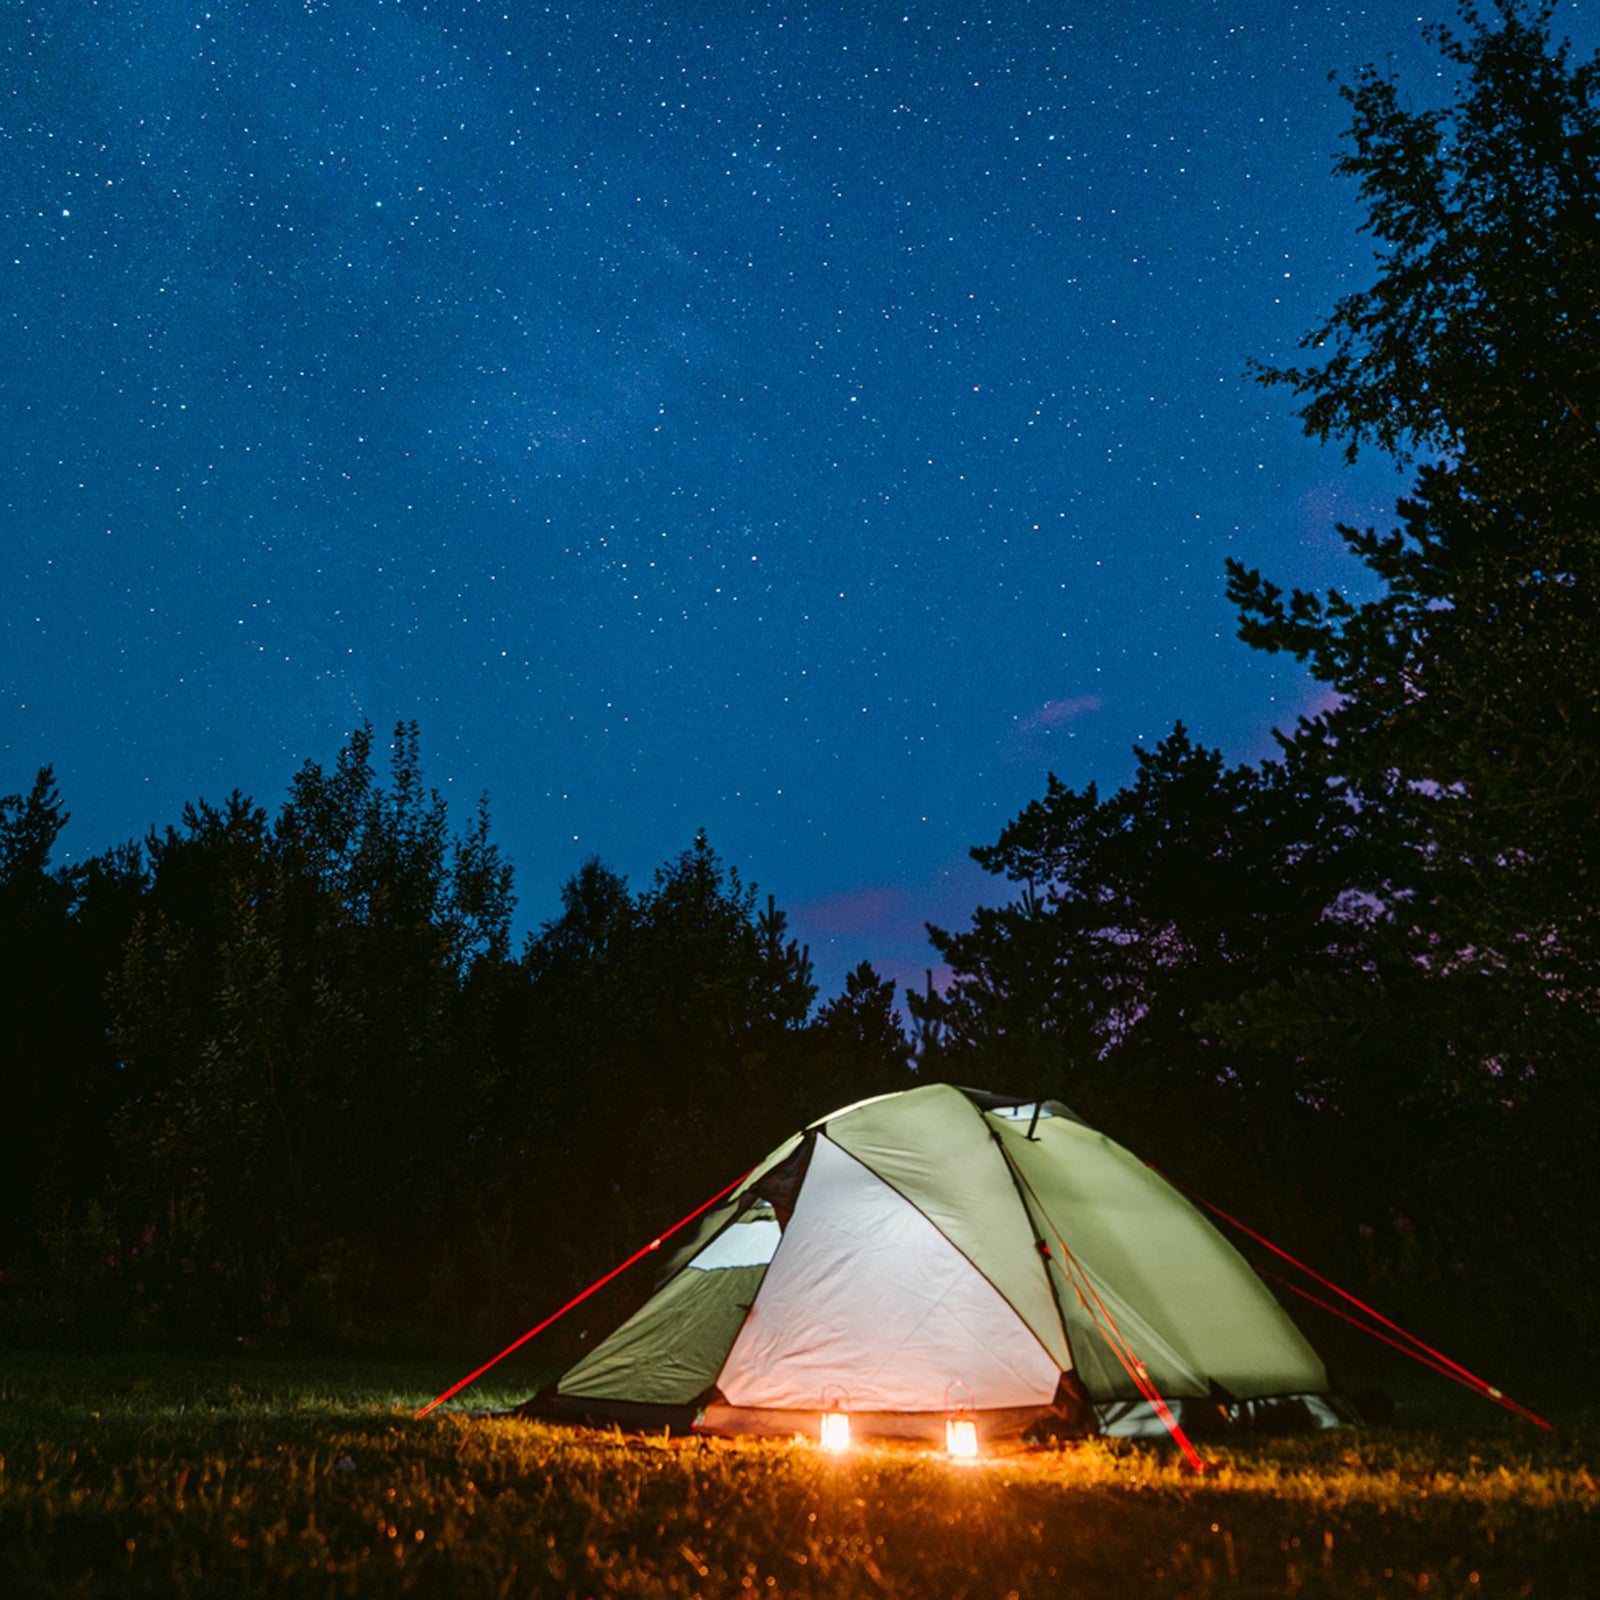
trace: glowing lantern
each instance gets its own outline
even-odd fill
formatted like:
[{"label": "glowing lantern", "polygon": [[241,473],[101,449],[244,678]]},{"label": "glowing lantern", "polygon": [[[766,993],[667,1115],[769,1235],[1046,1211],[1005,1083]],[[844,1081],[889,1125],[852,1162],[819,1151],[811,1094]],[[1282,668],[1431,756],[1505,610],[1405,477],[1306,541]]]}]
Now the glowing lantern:
[{"label": "glowing lantern", "polygon": [[824,1449],[835,1452],[848,1451],[850,1444],[850,1426],[849,1415],[836,1404],[821,1414],[820,1427],[820,1443]]},{"label": "glowing lantern", "polygon": [[975,1418],[971,1414],[975,1405],[975,1397],[970,1387],[959,1379],[947,1386],[945,1397],[946,1405],[946,1448],[950,1457],[966,1459],[976,1458],[978,1454],[978,1441]]},{"label": "glowing lantern", "polygon": [[975,1458],[978,1454],[978,1442],[975,1421],[969,1417],[952,1416],[946,1419],[946,1442],[949,1455],[959,1458]]}]

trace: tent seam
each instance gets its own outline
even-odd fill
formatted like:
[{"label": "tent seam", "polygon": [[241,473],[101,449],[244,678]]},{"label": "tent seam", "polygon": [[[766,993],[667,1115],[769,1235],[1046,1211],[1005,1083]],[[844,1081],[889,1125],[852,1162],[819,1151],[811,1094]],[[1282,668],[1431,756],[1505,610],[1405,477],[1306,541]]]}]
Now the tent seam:
[{"label": "tent seam", "polygon": [[[728,1361],[753,1313],[773,1264],[782,1252],[789,1230],[782,1226],[777,1246],[764,1265],[761,1281],[757,1285],[719,1362],[709,1388],[721,1396],[720,1383]],[[821,1129],[813,1127],[803,1131],[800,1144],[796,1148],[795,1155],[806,1148],[806,1142],[824,1136]],[[809,1151],[806,1156],[806,1167],[809,1174],[811,1156]],[[683,1270],[688,1270],[689,1263],[685,1263]],[[801,1190],[805,1186],[802,1179]]]},{"label": "tent seam", "polygon": [[[979,1275],[1012,1310],[1059,1371],[1075,1369],[1062,1369],[1054,1353],[1028,1322],[1011,1298],[982,1266],[921,1206],[895,1182],[868,1164],[830,1136],[829,1142],[888,1187],[929,1223]],[[1066,1338],[1066,1329],[1059,1302],[1046,1270],[1045,1279],[1063,1334],[1063,1343],[1070,1356],[1072,1352],[1071,1342]],[[1038,1243],[1038,1236],[1019,1191],[1018,1202],[1026,1224]],[[1001,1150],[1001,1160],[1015,1191],[1016,1182]],[[981,1117],[985,1114],[963,1093],[962,1100]],[[984,1131],[994,1137],[986,1123]],[[826,1135],[826,1124],[819,1131]]]},{"label": "tent seam", "polygon": [[1048,1244],[1036,1225],[1021,1184],[1020,1175],[999,1134],[986,1120],[987,1113],[969,1101],[979,1118],[984,1120],[984,1130],[995,1147],[1008,1176],[1029,1229],[1034,1236],[1037,1258],[1061,1328],[1063,1343],[1072,1362],[1070,1372],[1079,1372],[1079,1361],[1061,1298],[1048,1267]]}]

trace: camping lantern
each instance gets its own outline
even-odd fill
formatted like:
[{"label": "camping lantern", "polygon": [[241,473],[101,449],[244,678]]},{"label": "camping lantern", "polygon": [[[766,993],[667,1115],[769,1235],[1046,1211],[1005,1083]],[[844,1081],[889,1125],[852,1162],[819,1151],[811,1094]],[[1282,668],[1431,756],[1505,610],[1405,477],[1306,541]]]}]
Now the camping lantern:
[{"label": "camping lantern", "polygon": [[820,1424],[820,1442],[823,1448],[835,1452],[848,1451],[850,1444],[850,1416],[836,1405],[822,1413]]},{"label": "camping lantern", "polygon": [[[952,1458],[971,1459],[978,1456],[978,1442],[975,1419],[971,1414],[974,1406],[975,1398],[969,1386],[959,1380],[946,1387],[946,1451]],[[957,1391],[964,1393],[964,1400]]]},{"label": "camping lantern", "polygon": [[946,1419],[946,1441],[948,1454],[957,1458],[975,1458],[979,1452],[975,1421],[970,1417],[953,1416]]},{"label": "camping lantern", "polygon": [[819,1438],[821,1446],[830,1452],[841,1453],[850,1448],[850,1423],[848,1411],[849,1395],[842,1390],[830,1385],[823,1393],[823,1409],[820,1419]]}]

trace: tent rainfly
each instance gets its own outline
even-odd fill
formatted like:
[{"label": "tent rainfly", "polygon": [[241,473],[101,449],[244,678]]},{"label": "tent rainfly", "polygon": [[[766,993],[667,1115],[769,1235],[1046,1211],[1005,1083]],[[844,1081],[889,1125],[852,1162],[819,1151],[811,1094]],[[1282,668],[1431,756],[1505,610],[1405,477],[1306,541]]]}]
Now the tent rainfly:
[{"label": "tent rainfly", "polygon": [[1040,1425],[1063,1432],[1156,1436],[1169,1431],[1163,1408],[1188,1427],[1266,1420],[1312,1427],[1340,1421],[1321,1361],[1252,1269],[1192,1205],[1150,1168],[1057,1102],[1018,1100],[935,1084],[862,1102],[824,1117],[784,1143],[694,1225],[645,1304],[527,1407],[540,1415],[717,1433],[816,1436],[824,1414],[842,1410],[858,1435],[942,1441],[953,1413],[975,1422],[979,1438],[992,1441]]}]

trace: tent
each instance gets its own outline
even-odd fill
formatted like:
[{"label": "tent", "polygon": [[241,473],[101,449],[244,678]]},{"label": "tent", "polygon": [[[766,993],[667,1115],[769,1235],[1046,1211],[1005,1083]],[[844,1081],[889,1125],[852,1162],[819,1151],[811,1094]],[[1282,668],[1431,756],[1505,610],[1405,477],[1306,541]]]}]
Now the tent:
[{"label": "tent", "polygon": [[980,1437],[994,1439],[1042,1424],[1065,1432],[1164,1434],[1163,1409],[1187,1426],[1295,1415],[1300,1425],[1336,1422],[1323,1364],[1249,1265],[1184,1197],[1142,1162],[1056,1101],[1022,1101],[934,1084],[861,1102],[822,1118],[786,1141],[689,1230],[647,1302],[529,1406],[544,1415],[721,1433],[816,1435],[823,1413],[843,1410],[857,1434],[941,1440],[952,1413],[973,1419]]}]

